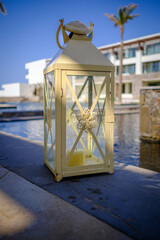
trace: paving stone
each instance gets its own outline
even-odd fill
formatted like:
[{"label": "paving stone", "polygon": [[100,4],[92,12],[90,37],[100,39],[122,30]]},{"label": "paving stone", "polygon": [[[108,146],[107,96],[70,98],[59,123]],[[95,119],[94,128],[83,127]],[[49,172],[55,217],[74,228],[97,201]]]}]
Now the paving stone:
[{"label": "paving stone", "polygon": [[8,170],[0,166],[0,178],[1,178],[7,174]]},{"label": "paving stone", "polygon": [[0,180],[0,239],[8,239],[17,240],[21,239],[28,240],[45,240],[43,239],[51,240],[55,239],[56,240],[95,240],[99,239],[103,240],[129,240],[130,238],[101,221],[88,214],[54,195],[49,193],[46,191],[31,183],[11,172],[10,172]]}]

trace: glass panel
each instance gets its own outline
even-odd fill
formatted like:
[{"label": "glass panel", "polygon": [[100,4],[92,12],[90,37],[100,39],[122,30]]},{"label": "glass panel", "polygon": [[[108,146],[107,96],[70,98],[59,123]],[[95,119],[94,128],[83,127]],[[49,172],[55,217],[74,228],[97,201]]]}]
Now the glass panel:
[{"label": "glass panel", "polygon": [[160,43],[155,43],[157,44],[147,45],[146,48],[146,55],[154,54],[159,53],[160,53]]},{"label": "glass panel", "polygon": [[160,61],[156,62],[152,62],[146,63],[143,64],[143,72],[146,73],[155,72],[160,71]]},{"label": "glass panel", "polygon": [[128,73],[133,74],[135,73],[135,64],[131,64],[133,65],[128,65]]},{"label": "glass panel", "polygon": [[118,77],[119,73],[119,66],[116,66],[116,74]]},{"label": "glass panel", "polygon": [[129,83],[129,92],[127,93],[132,94],[132,83]]},{"label": "glass panel", "polygon": [[[115,52],[116,60],[119,60],[120,58],[120,51],[116,51],[118,52]],[[126,58],[127,56],[125,50],[123,52],[123,58]]]},{"label": "glass panel", "polygon": [[45,96],[45,133],[46,147],[45,145],[46,153],[46,159],[52,168],[53,170],[55,166],[55,87],[54,72],[50,72],[45,75],[45,84],[44,88]]},{"label": "glass panel", "polygon": [[125,91],[125,83],[123,83],[122,86],[122,92],[124,95]]},{"label": "glass panel", "polygon": [[129,49],[128,50],[128,58],[130,58],[135,57],[136,53],[136,50],[137,52],[138,48],[131,48]]},{"label": "glass panel", "polygon": [[125,73],[134,74],[135,72],[135,64],[130,64],[132,65],[123,65],[123,73]]},{"label": "glass panel", "polygon": [[122,93],[125,94],[131,94],[132,92],[132,83],[123,83],[122,86]]},{"label": "glass panel", "polygon": [[110,60],[110,53],[105,53],[104,55],[106,58]]},{"label": "glass panel", "polygon": [[[123,74],[134,74],[135,72],[135,64],[130,64],[132,65],[123,65]],[[116,69],[116,75],[119,75],[119,66],[117,66]]]},{"label": "glass panel", "polygon": [[[66,84],[66,150],[67,166],[72,167],[77,167],[81,166],[103,164],[105,157],[105,129],[104,122],[105,110],[106,88],[106,81],[105,76],[70,76],[67,76],[68,80]],[[77,98],[76,100],[74,96],[74,92]]]}]

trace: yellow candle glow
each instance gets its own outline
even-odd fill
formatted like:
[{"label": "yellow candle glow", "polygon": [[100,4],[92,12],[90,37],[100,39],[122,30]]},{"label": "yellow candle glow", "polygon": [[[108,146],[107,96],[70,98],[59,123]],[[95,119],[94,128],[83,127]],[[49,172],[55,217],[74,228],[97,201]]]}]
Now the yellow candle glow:
[{"label": "yellow candle glow", "polygon": [[[69,161],[68,165],[69,167],[78,166],[83,166],[85,163],[85,154],[83,150],[78,150],[74,152],[73,153]],[[67,157],[69,156],[70,152],[69,150],[67,153]]]}]

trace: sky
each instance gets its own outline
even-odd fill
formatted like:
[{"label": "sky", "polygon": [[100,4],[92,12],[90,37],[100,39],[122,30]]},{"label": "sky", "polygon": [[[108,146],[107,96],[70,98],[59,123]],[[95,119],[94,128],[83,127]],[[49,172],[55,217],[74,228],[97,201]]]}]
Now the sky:
[{"label": "sky", "polygon": [[160,32],[160,0],[139,0],[135,1],[121,0],[79,0],[81,1],[71,0],[66,1],[62,0],[2,0],[2,1],[7,11],[7,16],[0,14],[0,89],[2,84],[20,82],[27,83],[25,76],[26,72],[25,68],[25,64],[29,62],[47,58],[52,58],[59,49],[56,42],[56,32],[59,25],[59,19],[64,18],[64,24],[69,22],[78,20],[84,23],[89,27],[91,21],[94,23],[92,43],[97,47],[110,44],[115,43],[120,41],[120,34],[119,27],[114,27],[114,23],[107,18],[104,13],[114,14],[117,15],[118,8],[121,6],[123,7],[132,3],[138,4],[138,8],[132,13],[138,13],[139,16],[125,24],[124,35],[124,40],[135,38]]}]

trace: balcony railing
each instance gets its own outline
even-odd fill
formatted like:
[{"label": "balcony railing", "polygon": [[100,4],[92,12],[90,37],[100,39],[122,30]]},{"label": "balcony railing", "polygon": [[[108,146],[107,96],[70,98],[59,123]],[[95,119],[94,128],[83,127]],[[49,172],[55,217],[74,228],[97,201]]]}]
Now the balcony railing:
[{"label": "balcony railing", "polygon": [[158,52],[143,52],[143,55],[146,56],[147,55],[160,54],[160,51],[156,51]]},{"label": "balcony railing", "polygon": [[[134,54],[132,55],[123,55],[123,59],[133,58],[137,56]],[[119,56],[120,55],[116,55],[116,60],[119,60],[120,59]]]}]

